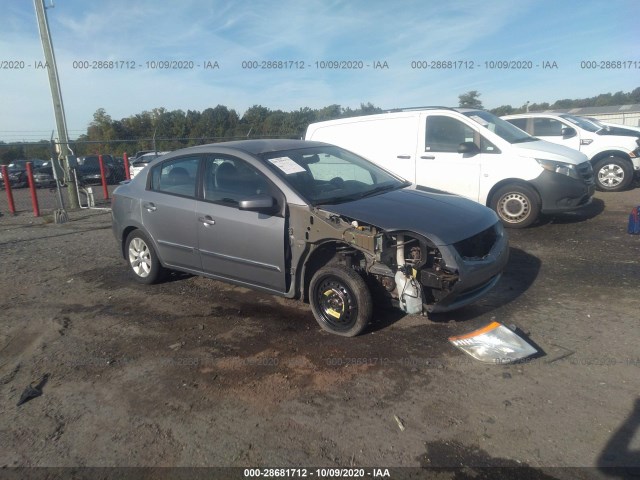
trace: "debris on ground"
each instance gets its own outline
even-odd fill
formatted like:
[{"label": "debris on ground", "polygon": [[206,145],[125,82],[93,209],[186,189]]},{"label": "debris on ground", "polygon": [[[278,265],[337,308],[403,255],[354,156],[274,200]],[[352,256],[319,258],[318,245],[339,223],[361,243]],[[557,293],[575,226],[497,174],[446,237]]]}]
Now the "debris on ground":
[{"label": "debris on ground", "polygon": [[38,397],[42,395],[42,389],[47,382],[49,375],[45,374],[37,385],[34,386],[31,384],[24,390],[16,406],[20,406],[25,403],[34,398]]}]

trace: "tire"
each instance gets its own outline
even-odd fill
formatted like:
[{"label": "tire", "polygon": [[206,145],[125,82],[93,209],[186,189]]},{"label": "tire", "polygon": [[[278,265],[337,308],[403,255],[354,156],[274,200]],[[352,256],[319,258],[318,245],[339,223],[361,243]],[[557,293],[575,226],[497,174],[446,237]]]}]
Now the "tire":
[{"label": "tire", "polygon": [[513,184],[502,187],[493,194],[490,206],[498,215],[503,224],[507,227],[514,228],[524,228],[535,222],[540,213],[540,199],[536,191],[526,185],[518,184]]},{"label": "tire", "polygon": [[128,236],[125,242],[125,254],[131,271],[135,280],[140,283],[147,284],[157,283],[161,278],[165,271],[159,260],[151,242],[146,234],[139,230],[134,230]]},{"label": "tire", "polygon": [[331,333],[347,337],[355,337],[365,329],[372,317],[372,301],[371,294],[364,280],[352,269],[339,265],[321,267],[314,275],[310,283],[309,294],[311,308],[315,317],[321,328]]},{"label": "tire", "polygon": [[630,185],[633,180],[633,170],[630,162],[623,158],[612,156],[600,160],[595,164],[594,169],[597,190],[615,192],[624,190]]}]

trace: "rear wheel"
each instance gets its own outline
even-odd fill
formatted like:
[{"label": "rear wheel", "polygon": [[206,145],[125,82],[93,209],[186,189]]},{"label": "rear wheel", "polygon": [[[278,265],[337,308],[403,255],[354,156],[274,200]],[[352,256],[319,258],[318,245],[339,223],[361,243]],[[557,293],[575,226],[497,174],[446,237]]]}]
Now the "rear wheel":
[{"label": "rear wheel", "polygon": [[145,233],[139,230],[134,230],[128,236],[125,243],[125,250],[127,259],[131,270],[136,281],[146,284],[152,284],[157,282],[161,277],[164,272],[164,270],[159,261],[151,242]]},{"label": "rear wheel", "polygon": [[315,317],[319,324],[324,330],[341,336],[352,337],[361,333],[366,327],[372,317],[372,300],[370,292],[364,280],[352,269],[339,265],[321,267],[312,278],[310,285],[310,304]]},{"label": "rear wheel", "polygon": [[611,156],[598,161],[594,168],[597,188],[602,191],[612,191],[612,192],[625,190],[631,183],[633,179],[633,170],[630,162],[623,158]]},{"label": "rear wheel", "polygon": [[490,206],[498,215],[504,225],[513,228],[523,228],[529,226],[538,218],[540,211],[540,200],[538,194],[530,187],[520,184],[513,184],[502,187],[494,193]]}]

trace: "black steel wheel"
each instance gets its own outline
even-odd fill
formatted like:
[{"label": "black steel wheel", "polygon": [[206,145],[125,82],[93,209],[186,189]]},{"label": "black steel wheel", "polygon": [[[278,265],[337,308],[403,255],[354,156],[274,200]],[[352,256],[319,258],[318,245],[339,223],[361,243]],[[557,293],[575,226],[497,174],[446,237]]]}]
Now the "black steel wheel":
[{"label": "black steel wheel", "polygon": [[343,336],[352,337],[361,333],[366,327],[372,317],[372,301],[370,292],[364,280],[353,270],[340,265],[324,266],[316,272],[311,281],[309,292],[311,307],[315,317],[321,327],[328,332]]}]

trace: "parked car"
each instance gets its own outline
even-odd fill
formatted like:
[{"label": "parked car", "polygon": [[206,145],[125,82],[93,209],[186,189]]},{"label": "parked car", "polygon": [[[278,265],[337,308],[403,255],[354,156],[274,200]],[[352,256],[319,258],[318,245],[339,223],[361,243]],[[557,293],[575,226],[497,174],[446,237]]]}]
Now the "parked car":
[{"label": "parked car", "polygon": [[640,127],[635,127],[607,122],[601,121],[595,118],[591,117],[580,117],[589,121],[598,127],[599,129],[596,133],[600,135],[616,135],[629,136],[640,137]]},{"label": "parked car", "polygon": [[142,151],[137,151],[134,156],[129,159],[132,161],[142,156],[143,155],[157,152],[154,150],[140,150]]},{"label": "parked car", "polygon": [[[75,167],[80,181],[89,184],[101,183],[101,174],[99,162],[99,155],[82,156],[77,158],[77,167]],[[125,179],[124,170],[123,165],[118,164],[111,155],[102,155],[106,180],[108,184],[115,184]]]},{"label": "parked car", "polygon": [[527,113],[501,117],[532,135],[545,140],[573,148],[586,154],[592,164],[595,175],[597,189],[604,191],[619,191],[624,190],[632,183],[634,175],[640,175],[640,139],[630,135],[612,135],[600,132],[601,128],[595,125],[591,121],[575,116],[567,114],[541,113]]},{"label": "parked car", "polygon": [[[7,166],[7,170],[10,186],[13,188],[21,188],[26,187],[28,183],[26,167],[21,166],[17,165],[10,164]],[[2,182],[2,186],[4,189],[4,178],[2,173],[0,170],[0,179]]]},{"label": "parked car", "polygon": [[113,229],[120,250],[137,282],[156,283],[166,269],[188,272],[290,298],[307,299],[321,328],[345,337],[360,334],[372,317],[372,299],[393,299],[407,313],[442,312],[456,309],[482,298],[498,281],[508,258],[508,240],[494,211],[461,197],[416,186],[353,153],[325,143],[296,140],[248,140],[192,147],[157,158],[141,174],[114,189],[112,205]]},{"label": "parked car", "polygon": [[53,167],[51,166],[51,162],[46,162],[42,167],[35,169],[33,174],[34,180],[36,187],[41,188],[48,188],[56,186],[56,181],[53,172]]},{"label": "parked car", "polygon": [[129,170],[130,174],[130,178],[134,178],[142,169],[153,160],[158,157],[169,153],[168,151],[164,151],[158,152],[145,153],[137,157],[130,163]]},{"label": "parked car", "polygon": [[[27,167],[26,168],[27,163],[31,163],[33,171],[37,168],[43,165],[45,161],[37,159],[33,159],[31,160],[15,160],[11,163],[7,165],[9,181],[12,188],[23,188],[28,186]],[[4,184],[2,172],[0,170],[0,182],[4,189]]]},{"label": "parked car", "polygon": [[8,165],[11,167],[18,167],[22,169],[26,170],[26,165],[27,163],[31,163],[33,169],[38,168],[44,165],[46,162],[45,160],[35,159],[32,159],[28,160],[15,160]]},{"label": "parked car", "polygon": [[488,112],[475,109],[433,107],[401,110],[375,115],[347,118],[315,123],[308,126],[305,138],[334,144],[354,152],[418,184],[461,195],[494,209],[507,227],[522,228],[534,223],[541,213],[559,213],[579,208],[589,203],[594,192],[593,172],[586,156],[572,149],[538,140]]}]

